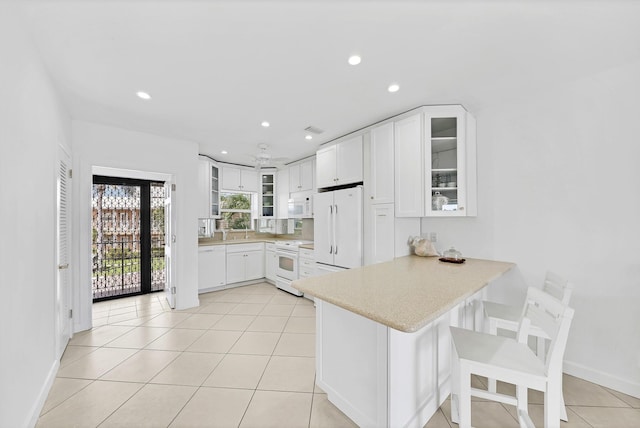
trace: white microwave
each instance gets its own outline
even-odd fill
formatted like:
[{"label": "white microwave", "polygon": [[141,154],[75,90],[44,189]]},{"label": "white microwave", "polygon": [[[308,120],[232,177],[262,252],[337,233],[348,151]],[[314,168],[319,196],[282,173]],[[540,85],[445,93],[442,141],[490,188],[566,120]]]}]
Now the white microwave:
[{"label": "white microwave", "polygon": [[312,195],[313,194],[309,193],[304,195],[298,195],[288,200],[288,218],[313,218],[312,205]]}]

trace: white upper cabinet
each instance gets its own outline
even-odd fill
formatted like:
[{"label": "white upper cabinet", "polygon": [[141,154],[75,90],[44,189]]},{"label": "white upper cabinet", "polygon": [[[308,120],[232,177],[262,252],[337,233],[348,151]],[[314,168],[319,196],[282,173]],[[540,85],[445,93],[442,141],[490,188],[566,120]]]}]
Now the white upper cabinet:
[{"label": "white upper cabinet", "polygon": [[314,161],[311,159],[300,163],[289,166],[289,192],[308,191],[315,190],[313,181],[314,177],[313,165]]},{"label": "white upper cabinet", "polygon": [[289,188],[289,177],[290,175],[288,169],[282,169],[277,171],[276,179],[277,185],[277,196],[276,201],[277,205],[276,214],[276,218],[281,219],[288,219],[288,210]]},{"label": "white upper cabinet", "polygon": [[417,113],[404,119],[395,122],[395,217],[424,217],[423,155],[422,132],[422,113]]},{"label": "white upper cabinet", "polygon": [[219,217],[219,181],[218,166],[206,157],[200,155],[198,170],[198,192],[199,196],[198,205],[198,218],[215,218]]},{"label": "white upper cabinet", "polygon": [[476,199],[476,166],[475,119],[461,106],[451,106],[433,107],[425,108],[424,122],[425,136],[425,170],[426,174],[424,178],[425,192],[425,216],[477,216]]},{"label": "white upper cabinet", "polygon": [[362,134],[358,136],[345,140],[337,144],[318,150],[316,156],[316,187],[323,188],[337,186],[363,181],[363,141]]},{"label": "white upper cabinet", "polygon": [[395,122],[395,217],[444,217],[473,216],[477,215],[476,157],[475,120],[461,105],[433,106],[421,108],[419,112]]},{"label": "white upper cabinet", "polygon": [[229,166],[222,166],[222,189],[229,191],[254,192],[258,192],[258,175],[256,170],[247,168],[247,169]]},{"label": "white upper cabinet", "polygon": [[369,156],[370,176],[367,185],[369,198],[372,204],[387,203],[394,203],[394,124],[391,122],[375,128],[370,131],[370,147]]}]

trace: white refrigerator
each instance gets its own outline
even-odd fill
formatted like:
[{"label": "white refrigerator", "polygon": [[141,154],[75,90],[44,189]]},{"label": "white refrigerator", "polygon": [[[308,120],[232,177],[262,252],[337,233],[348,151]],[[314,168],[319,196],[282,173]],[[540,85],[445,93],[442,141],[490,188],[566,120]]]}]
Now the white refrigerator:
[{"label": "white refrigerator", "polygon": [[315,194],[313,202],[314,206],[314,243],[316,262],[321,264],[346,268],[353,268],[362,266],[363,260],[363,195],[362,186]]}]

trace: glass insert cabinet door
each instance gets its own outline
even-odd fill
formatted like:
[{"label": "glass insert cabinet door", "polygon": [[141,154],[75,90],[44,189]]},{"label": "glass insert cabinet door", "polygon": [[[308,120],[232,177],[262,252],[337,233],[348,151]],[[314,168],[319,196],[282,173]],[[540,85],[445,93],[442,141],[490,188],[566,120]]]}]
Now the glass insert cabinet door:
[{"label": "glass insert cabinet door", "polygon": [[211,194],[210,201],[210,216],[217,219],[220,215],[220,205],[219,182],[219,170],[217,166],[211,165],[211,170],[210,179],[211,177],[210,190]]},{"label": "glass insert cabinet door", "polygon": [[465,197],[465,112],[461,108],[460,111],[444,112],[436,114],[426,114],[425,119],[425,147],[426,164],[428,173],[425,181],[426,193],[425,208],[426,215],[445,216],[464,215]]}]

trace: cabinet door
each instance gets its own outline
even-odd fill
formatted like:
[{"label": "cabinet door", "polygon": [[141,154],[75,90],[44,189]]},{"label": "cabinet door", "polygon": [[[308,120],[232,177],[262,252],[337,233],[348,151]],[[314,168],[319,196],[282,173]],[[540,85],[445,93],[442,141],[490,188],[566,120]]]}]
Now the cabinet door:
[{"label": "cabinet door", "polygon": [[230,284],[243,281],[245,280],[245,253],[227,253],[226,258],[226,280],[227,284]]},{"label": "cabinet door", "polygon": [[215,268],[214,260],[215,256],[212,247],[201,247],[198,251],[198,289],[201,290],[215,286],[214,282]]},{"label": "cabinet door", "polygon": [[371,172],[369,188],[371,203],[378,204],[394,203],[394,124],[391,122],[371,130],[370,151],[370,168]]},{"label": "cabinet door", "polygon": [[289,188],[289,168],[278,170],[276,179],[277,183],[277,210],[276,217],[279,219],[288,219],[288,210]]},{"label": "cabinet door", "polygon": [[291,192],[296,192],[302,190],[300,170],[302,165],[298,164],[296,165],[291,165],[289,168],[289,187]]},{"label": "cabinet door", "polygon": [[466,198],[466,119],[466,111],[460,106],[443,106],[441,107],[432,107],[425,112],[425,165],[428,172],[425,177],[425,216],[465,216]]},{"label": "cabinet door", "polygon": [[371,206],[370,214],[372,217],[370,220],[371,228],[370,232],[372,241],[371,246],[371,257],[370,264],[373,264],[393,260],[394,256],[394,208],[393,204],[377,204]]},{"label": "cabinet door", "polygon": [[198,218],[206,218],[210,217],[209,208],[210,210],[210,162],[207,160],[200,159],[198,165]]},{"label": "cabinet door", "polygon": [[257,279],[265,277],[264,260],[264,251],[249,251],[244,253],[245,257],[245,280],[250,280]]},{"label": "cabinet door", "polygon": [[241,170],[238,168],[223,166],[222,169],[222,190],[235,190],[239,191],[242,190],[241,177]]},{"label": "cabinet door", "polygon": [[219,193],[219,168],[214,164],[210,162],[209,169],[209,185],[210,191],[209,208],[210,206],[209,215],[215,218],[219,218],[220,214],[219,207],[220,194]]},{"label": "cabinet door", "polygon": [[263,172],[261,175],[260,212],[259,216],[263,218],[275,218],[276,202],[276,186],[275,182],[276,172]]},{"label": "cabinet door", "polygon": [[265,251],[265,277],[270,280],[275,282],[276,278],[276,273],[277,259],[275,251]]},{"label": "cabinet door", "polygon": [[363,182],[363,137],[360,135],[351,139],[342,142],[337,145],[336,162],[336,185],[342,185],[359,182]]},{"label": "cabinet door", "polygon": [[256,170],[252,170],[246,169],[248,170],[241,170],[241,190],[247,192],[258,192],[258,174]]},{"label": "cabinet door", "polygon": [[318,150],[316,154],[316,186],[319,188],[331,187],[336,185],[336,158],[337,146],[335,145]]},{"label": "cabinet door", "polygon": [[300,191],[308,191],[315,190],[313,183],[314,179],[313,168],[313,160],[309,160],[304,162],[299,165],[300,178],[299,183],[300,181]]},{"label": "cabinet door", "polygon": [[226,252],[224,246],[219,246],[214,248],[212,260],[211,259],[213,273],[211,283],[212,281],[213,286],[224,286],[226,283]]},{"label": "cabinet door", "polygon": [[422,140],[422,114],[419,113],[394,123],[395,148],[394,152],[395,176],[394,184],[395,190],[395,217],[422,217],[424,213],[424,198]]}]

